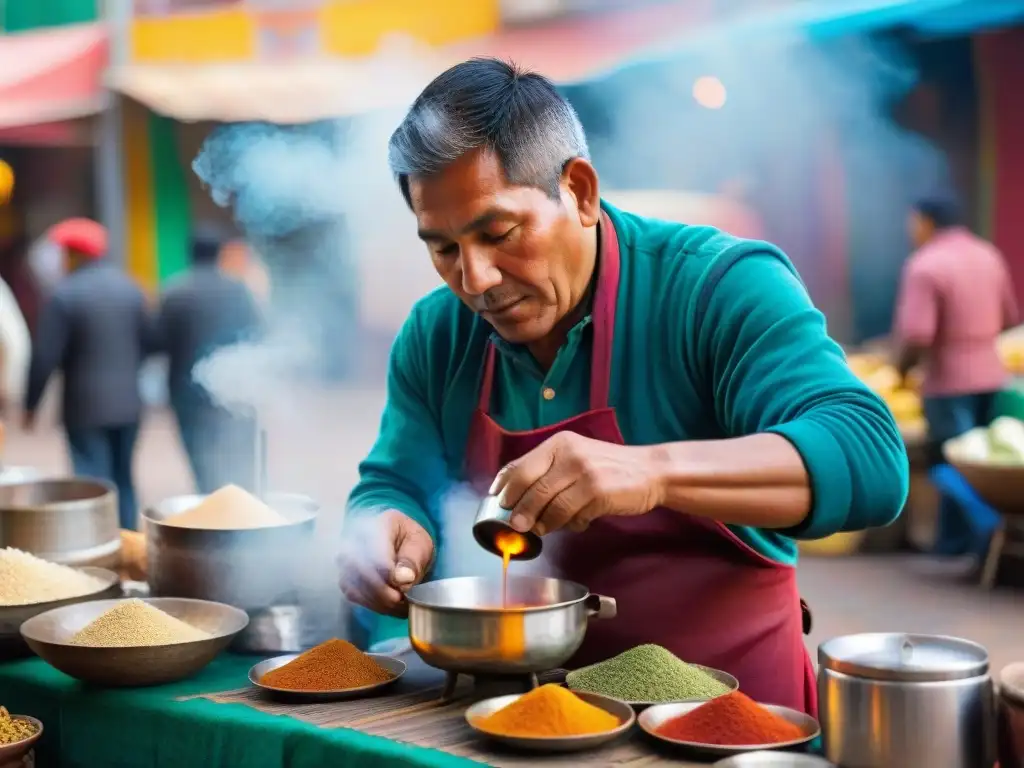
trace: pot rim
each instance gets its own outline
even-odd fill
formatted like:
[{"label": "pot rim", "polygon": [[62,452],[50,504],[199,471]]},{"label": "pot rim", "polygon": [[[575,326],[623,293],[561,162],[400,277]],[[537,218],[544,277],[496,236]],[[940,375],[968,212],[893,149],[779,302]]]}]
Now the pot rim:
[{"label": "pot rim", "polygon": [[570,585],[583,591],[580,597],[555,603],[535,606],[515,606],[507,608],[497,607],[473,607],[441,605],[424,601],[413,597],[410,593],[417,587],[439,582],[467,579],[492,581],[486,577],[469,576],[423,582],[413,587],[405,595],[405,600],[412,606],[438,612],[457,613],[484,615],[505,615],[513,613],[538,613],[546,611],[562,609],[582,603],[593,597],[602,597],[589,591],[585,586],[573,581],[540,576],[516,576],[509,579],[551,580]]},{"label": "pot rim", "polygon": [[11,483],[2,483],[3,493],[13,493],[13,489],[21,486],[79,484],[90,484],[102,489],[103,493],[89,497],[31,504],[0,503],[0,509],[5,512],[29,513],[48,512],[73,512],[84,508],[89,511],[96,510],[96,504],[106,502],[117,493],[113,484],[103,479],[88,476],[54,477],[43,477]]},{"label": "pot rim", "polygon": [[[854,678],[903,683],[948,682],[989,676],[990,669],[988,652],[983,646],[972,641],[952,636],[918,633],[877,632],[873,633],[858,633],[832,638],[821,643],[818,647],[819,668],[847,675]],[[937,641],[969,651],[978,656],[978,660],[973,663],[943,668],[922,669],[906,668],[895,668],[842,657],[831,652],[845,642],[857,638],[868,640],[882,637],[901,638],[906,642],[917,639],[923,641]]]}]

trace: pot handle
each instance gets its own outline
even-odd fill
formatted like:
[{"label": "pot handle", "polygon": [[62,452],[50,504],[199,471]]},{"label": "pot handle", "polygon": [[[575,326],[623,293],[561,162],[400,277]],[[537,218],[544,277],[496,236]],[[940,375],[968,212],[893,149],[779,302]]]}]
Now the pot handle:
[{"label": "pot handle", "polygon": [[587,610],[588,618],[605,619],[611,619],[616,617],[617,613],[617,605],[614,598],[604,596],[591,593],[585,599],[584,604]]}]

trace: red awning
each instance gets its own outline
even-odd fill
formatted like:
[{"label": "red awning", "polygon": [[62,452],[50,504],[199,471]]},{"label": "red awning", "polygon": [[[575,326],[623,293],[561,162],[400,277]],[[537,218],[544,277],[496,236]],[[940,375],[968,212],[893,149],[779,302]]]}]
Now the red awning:
[{"label": "red awning", "polygon": [[188,121],[213,120],[226,121],[265,120],[286,125],[407,105],[430,79],[457,62],[476,56],[493,56],[509,59],[567,85],[601,75],[648,50],[665,50],[713,20],[714,0],[673,0],[651,6],[572,17],[544,24],[503,30],[499,33],[436,49],[403,45],[399,40],[376,56],[365,59],[328,58],[287,62],[222,63],[206,65],[133,65],[113,72],[111,86],[160,113]]},{"label": "red awning", "polygon": [[69,26],[41,31],[0,36],[0,129],[46,124],[97,113],[104,108],[105,100],[102,78],[108,59],[108,36],[105,28],[101,23]]}]

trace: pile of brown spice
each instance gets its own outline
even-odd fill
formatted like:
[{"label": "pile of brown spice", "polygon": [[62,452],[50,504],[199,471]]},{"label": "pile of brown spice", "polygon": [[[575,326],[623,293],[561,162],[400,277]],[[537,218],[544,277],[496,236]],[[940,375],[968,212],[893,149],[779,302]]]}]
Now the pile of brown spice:
[{"label": "pile of brown spice", "polygon": [[263,675],[259,681],[262,685],[277,689],[297,691],[330,691],[345,690],[383,683],[395,678],[393,673],[383,667],[372,658],[345,640],[331,639],[305,652],[286,664]]},{"label": "pile of brown spice", "polygon": [[0,746],[13,744],[17,742],[22,741],[34,735],[37,729],[36,725],[27,720],[17,718],[13,718],[5,707],[0,706]]}]

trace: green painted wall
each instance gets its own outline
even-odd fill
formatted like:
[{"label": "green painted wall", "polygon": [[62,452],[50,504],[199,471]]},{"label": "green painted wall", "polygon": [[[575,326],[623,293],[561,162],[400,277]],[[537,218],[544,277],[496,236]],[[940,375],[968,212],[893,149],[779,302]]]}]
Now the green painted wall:
[{"label": "green painted wall", "polygon": [[94,21],[99,17],[98,10],[99,0],[0,0],[3,10],[3,32],[17,32],[52,26]]},{"label": "green painted wall", "polygon": [[158,278],[161,283],[186,269],[189,263],[188,246],[191,228],[191,214],[185,164],[179,154],[179,144],[176,134],[178,123],[168,118],[150,113],[148,122],[156,232],[155,239]]}]

